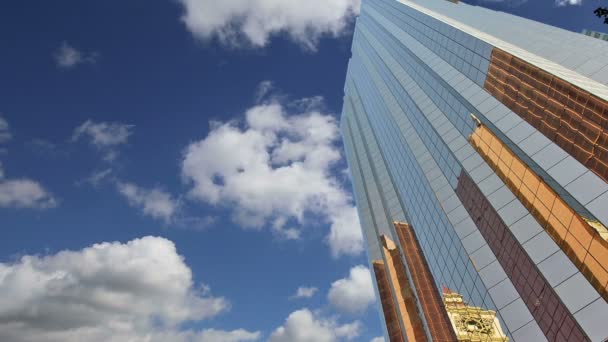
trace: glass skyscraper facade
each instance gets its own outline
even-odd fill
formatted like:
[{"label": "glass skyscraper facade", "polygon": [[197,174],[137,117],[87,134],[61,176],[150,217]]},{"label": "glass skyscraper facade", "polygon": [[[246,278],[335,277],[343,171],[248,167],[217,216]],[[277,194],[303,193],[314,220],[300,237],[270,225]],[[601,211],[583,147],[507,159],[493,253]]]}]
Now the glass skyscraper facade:
[{"label": "glass skyscraper facade", "polygon": [[608,338],[608,154],[608,44],[600,44],[593,38],[488,9],[446,0],[362,0],[361,13],[357,20],[345,87],[341,130],[370,263],[379,297],[379,311],[385,324],[387,341],[602,341]]}]

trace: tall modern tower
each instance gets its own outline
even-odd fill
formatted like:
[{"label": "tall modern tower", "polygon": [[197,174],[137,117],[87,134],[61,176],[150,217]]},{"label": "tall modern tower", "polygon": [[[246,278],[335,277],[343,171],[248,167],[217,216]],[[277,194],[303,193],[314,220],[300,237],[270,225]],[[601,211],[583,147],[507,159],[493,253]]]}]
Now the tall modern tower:
[{"label": "tall modern tower", "polygon": [[496,11],[447,0],[362,0],[361,14],[357,21],[346,83],[341,128],[369,258],[379,298],[379,308],[389,341],[603,341],[608,338],[608,88],[608,46],[593,38]]}]

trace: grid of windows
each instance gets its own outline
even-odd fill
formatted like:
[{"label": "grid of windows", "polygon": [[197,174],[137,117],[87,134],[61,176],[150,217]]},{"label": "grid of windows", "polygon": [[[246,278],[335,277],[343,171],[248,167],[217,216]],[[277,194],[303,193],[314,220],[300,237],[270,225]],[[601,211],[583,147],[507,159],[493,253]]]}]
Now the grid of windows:
[{"label": "grid of windows", "polygon": [[352,180],[361,225],[367,245],[367,250],[369,258],[373,260],[380,259],[382,257],[379,245],[376,237],[377,235],[374,225],[373,218],[362,173],[362,168],[359,162],[359,151],[355,150],[354,141],[359,140],[357,135],[353,134],[350,126],[350,112],[345,111],[342,122],[344,135],[344,147],[346,151],[352,176]]},{"label": "grid of windows", "polygon": [[394,1],[388,0],[375,0],[371,4],[387,17],[436,54],[479,85],[482,86],[488,69],[491,46],[484,42],[466,33],[436,19],[425,15],[406,6],[401,5]]},{"label": "grid of windows", "polygon": [[[380,56],[376,54],[372,60],[366,54],[373,54],[374,50],[368,43],[363,34],[358,36],[357,42],[362,44],[353,45],[353,53],[357,55],[366,66],[379,89],[386,93],[391,93],[396,101],[400,112],[404,113],[412,124],[436,161],[439,167],[450,183],[455,189],[457,182],[457,177],[460,172],[461,168],[459,164],[442,139],[438,132],[434,130],[426,117],[410,96],[407,90],[403,88],[402,84],[411,84],[414,88],[416,83],[405,80],[401,82],[396,78],[395,74],[390,73]],[[364,32],[365,29],[361,26],[360,31]],[[401,74],[401,78],[409,77]],[[392,62],[384,60],[388,63]]]},{"label": "grid of windows", "polygon": [[[373,161],[378,156],[373,156],[369,154],[367,144],[365,145],[366,135],[357,124],[356,130],[358,131],[361,138],[355,141],[355,147],[359,155],[363,156],[360,161],[362,168],[363,179],[366,184],[367,194],[369,200],[372,216],[374,220],[375,232],[375,236],[387,233],[388,231],[387,227],[390,222],[386,214],[385,201],[382,195],[383,195],[378,179],[374,178]],[[356,126],[356,120],[352,121]],[[373,162],[368,162],[370,158]]]},{"label": "grid of windows", "polygon": [[484,87],[500,101],[558,145],[605,180],[608,181],[608,102],[597,97],[557,77],[499,49],[493,50],[489,74]]},{"label": "grid of windows", "polygon": [[[355,92],[349,92],[348,87],[353,85],[347,81],[347,93],[351,95],[344,100],[349,101],[353,108],[352,112],[347,113],[352,115],[347,119],[353,123],[354,130],[360,133],[360,137],[364,150],[364,154],[369,158],[369,166],[376,181],[381,185],[381,196],[380,200],[385,203],[385,207],[390,209],[386,214],[389,221],[395,220],[404,221],[405,219],[404,213],[390,176],[387,171],[386,166],[373,133],[370,125],[360,101]],[[383,232],[379,234],[395,237],[395,232],[390,228],[394,228],[392,224],[386,227],[378,227],[377,231]],[[415,301],[420,312],[422,309],[419,302]],[[405,273],[409,275],[411,273],[407,267],[405,267]],[[417,289],[413,283],[409,285],[412,289]],[[429,333],[426,323],[423,328]],[[407,279],[411,279],[410,275]]]},{"label": "grid of windows", "polygon": [[[486,306],[491,305],[491,299],[487,296],[487,292],[483,284],[477,275],[472,265],[469,265],[470,279],[466,275],[456,276],[461,279],[454,280],[450,279],[448,283],[454,288],[461,288],[465,287],[465,283],[475,290],[468,289],[462,292],[468,295],[469,293],[475,304],[479,306]],[[449,267],[448,275],[456,269],[461,269],[464,271],[470,262],[461,245],[451,247],[452,255],[457,258],[449,263],[458,263],[458,268]],[[412,208],[406,205],[407,209],[412,211],[412,216],[422,220],[430,220],[431,215],[426,215],[422,214],[425,208],[425,206],[420,205],[412,206]],[[439,261],[440,256],[431,255],[432,260],[430,264],[434,264],[436,269],[440,269],[442,267],[446,267],[446,268],[441,271],[447,271],[446,261]],[[439,245],[442,241],[433,241],[428,237],[427,250],[438,249],[442,249],[443,246]],[[436,153],[431,154],[435,157],[445,159],[453,157],[446,148]],[[422,134],[426,131],[429,135],[431,134],[437,136],[437,132],[427,125],[426,127],[417,131]],[[356,63],[361,59],[358,55],[351,63],[352,73],[358,74],[360,73],[353,69],[356,68]],[[364,22],[365,16],[363,15],[359,20],[358,29],[366,27]],[[442,222],[444,226],[447,225],[456,239],[452,239],[452,241],[458,241],[453,229],[448,222]],[[361,38],[360,33],[357,32],[354,43],[355,49],[358,45]],[[423,222],[428,226],[438,224],[435,222]],[[354,87],[348,83],[347,87],[347,93],[354,93],[348,90],[349,89]],[[411,69],[411,64],[404,63],[404,67]],[[436,203],[432,203],[437,210],[442,210]],[[384,83],[383,82],[375,83],[379,88]],[[426,232],[425,230],[424,235],[430,235],[434,232]],[[365,84],[370,82],[366,81],[362,81],[357,83]],[[430,145],[431,146],[436,144],[439,145],[439,138],[436,138],[437,143]],[[368,114],[369,118],[376,116],[372,114]],[[389,110],[388,113],[394,113],[394,110]],[[368,95],[368,91],[363,91],[364,94]],[[395,83],[394,81],[392,82],[386,82],[386,84]],[[374,98],[375,96],[371,95],[367,97]],[[430,195],[434,198],[434,196],[431,191]],[[445,250],[449,249],[446,244]],[[449,93],[444,92],[444,96]],[[457,283],[457,287],[452,283]],[[442,283],[439,280],[437,284]],[[486,302],[484,305],[484,297]],[[372,71],[370,67],[370,72]],[[455,274],[459,272],[454,272]]]},{"label": "grid of windows", "polygon": [[[361,134],[362,140],[369,164],[379,188],[381,195],[381,199],[385,208],[386,219],[390,226],[390,222],[395,219],[406,220],[391,179],[386,168],[385,163],[373,136],[371,129],[368,122],[364,117],[360,101],[356,101],[355,110],[356,115],[353,116],[355,122],[358,130]],[[394,237],[394,235],[389,227],[379,227],[378,232],[385,235]]]},{"label": "grid of windows", "polygon": [[[502,229],[519,237],[512,226],[519,225],[519,210],[533,222],[535,227],[555,249],[550,258],[539,260],[539,265],[524,264],[525,270],[505,272],[495,253],[506,253],[504,249],[496,250],[487,245],[496,237],[477,228],[471,217],[480,217],[478,212],[468,213],[454,190],[459,188],[458,175],[468,176],[465,167],[492,204],[507,192],[514,199],[510,190],[466,141],[477,126],[469,114],[474,113],[511,150],[513,159],[520,158],[556,191],[566,191],[542,169],[518,146],[506,136],[508,129],[500,122],[489,121],[490,115],[500,115],[489,110],[495,99],[483,89],[486,73],[481,63],[488,63],[492,46],[462,31],[466,31],[498,46],[493,37],[458,26],[456,22],[434,14],[409,1],[369,0],[362,3],[361,15],[358,19],[353,42],[353,57],[349,64],[342,121],[346,149],[365,235],[376,260],[386,260],[377,236],[385,235],[396,241],[392,221],[407,221],[413,226],[437,290],[443,285],[461,292],[472,305],[495,311],[510,341],[542,340],[545,333],[551,340],[568,337],[575,340],[584,335],[575,332],[582,325],[587,333],[596,324],[583,317],[598,305],[575,309],[569,301],[572,297],[566,283],[576,284],[570,278],[554,290],[549,284],[542,285],[541,294],[550,293],[546,308],[531,307],[528,302],[537,295],[543,276],[550,280],[551,265],[548,260],[563,258],[575,273],[576,269],[520,203],[518,208],[509,205],[493,213],[504,220]],[[512,260],[536,258],[528,246],[521,241],[520,252]],[[575,212],[581,213],[581,205],[565,193],[563,197]],[[491,196],[486,182],[501,189],[499,196]],[[536,270],[536,277],[522,277],[529,265]],[[477,158],[487,171],[474,171]],[[554,323],[563,317],[568,317],[562,327]],[[408,260],[404,259],[405,273],[409,275]],[[599,296],[588,283],[585,289]],[[478,78],[479,72],[483,72],[483,83]],[[477,270],[472,260],[481,265]],[[485,179],[480,173],[493,176]],[[403,314],[396,308],[399,318]]]},{"label": "grid of windows", "polygon": [[376,209],[373,213],[376,226],[376,235],[385,235],[395,237],[390,228],[390,222],[395,219],[405,219],[399,200],[390,178],[386,169],[384,161],[373,136],[367,120],[361,120],[363,114],[361,105],[359,100],[353,101],[349,100],[353,106],[351,128],[359,137],[356,148],[362,157],[359,161],[364,171],[371,179],[364,180],[368,183],[368,188],[372,187],[377,189],[369,189],[368,192],[374,193],[375,199],[378,203],[371,203],[372,206],[376,205]]},{"label": "grid of windows", "polygon": [[[405,82],[403,77],[410,77],[407,73],[402,73],[393,72],[397,65],[393,65],[393,70],[387,71],[386,50],[383,55],[378,54],[378,43],[370,50],[371,42],[376,42],[378,34],[367,30],[367,25],[364,14],[359,20],[358,28],[353,45],[354,54],[349,69],[349,75],[355,75],[347,80],[346,92],[348,98],[356,99],[353,112],[364,122],[369,120],[371,125],[369,132],[373,134],[367,138],[366,146],[377,137],[379,145],[383,145],[381,140],[391,139],[384,136],[388,135],[378,127],[377,119],[379,115],[372,113],[369,108],[374,106],[383,116],[387,116],[387,125],[398,126],[401,133],[406,140],[411,139],[407,132],[413,132],[412,136],[435,136],[437,145],[444,144],[437,135],[437,131],[428,125],[424,125],[424,121],[416,121],[424,119],[424,113],[417,117],[408,112],[417,107],[409,107],[407,111],[403,111],[403,106],[396,97],[412,98],[411,93],[416,91],[411,88],[405,88],[401,94],[395,93],[395,89],[399,89],[404,83],[409,84],[424,82],[428,79],[437,80],[438,76],[428,69],[424,62],[409,50],[410,45],[403,49],[404,42],[397,40],[389,41],[399,48],[404,50],[400,53],[396,53],[394,59],[401,60],[404,53],[414,57],[407,63],[401,63],[401,69],[412,69],[412,65],[422,71],[426,71],[426,75],[415,81],[411,79]],[[474,305],[491,309],[495,308],[484,284],[474,267],[470,268],[471,278],[455,270],[465,270],[470,262],[466,253],[462,248],[462,244],[453,244],[454,240],[460,242],[457,236],[444,242],[432,232],[424,231],[423,233],[428,240],[421,242],[425,251],[445,250],[449,250],[452,264],[459,264],[456,268],[449,266],[450,261],[446,261],[445,257],[441,255],[430,255],[433,260],[429,261],[435,275],[440,274],[449,281],[436,280],[436,285],[447,284],[451,287],[457,289],[462,288],[461,293],[470,298]],[[428,213],[435,209],[446,217],[443,209],[437,202],[431,188],[431,196],[430,200],[435,202],[413,205],[409,198],[403,198],[404,206],[408,210],[408,214],[416,219],[425,220],[427,226],[437,225]],[[427,155],[439,161],[443,158],[453,158],[448,149],[438,149],[436,153]],[[381,146],[388,166],[392,173],[395,168],[392,164],[392,155],[385,152],[385,147]],[[421,156],[416,153],[412,153],[414,167],[419,167],[422,162]],[[453,95],[453,90],[444,82],[439,84],[447,90],[442,94],[448,96]],[[386,37],[379,37],[382,41],[382,46],[391,46],[386,41]],[[449,222],[445,222],[450,232],[454,235],[454,229]],[[399,76],[398,80],[387,77],[391,73]],[[394,176],[397,189],[403,186]],[[453,97],[455,101],[461,103],[463,97]],[[430,183],[432,179],[423,173],[419,176],[428,178]],[[474,126],[467,113],[467,122]],[[419,90],[418,98],[425,93]],[[411,146],[415,145],[412,141],[406,141]],[[405,129],[404,125],[409,123],[410,127]],[[430,203],[436,208],[428,208]],[[418,127],[414,128],[412,123],[416,123]],[[423,145],[428,144],[428,138]],[[427,90],[434,91],[433,87]],[[444,172],[446,176],[450,172]],[[412,181],[416,178],[411,176]],[[359,93],[358,87],[362,89]],[[423,109],[428,111],[428,107]],[[394,144],[398,146],[404,144]]]},{"label": "grid of windows", "polygon": [[[356,96],[350,96],[345,99],[350,104],[345,109],[342,126],[348,137],[345,145],[350,149],[353,138],[357,143],[354,149],[356,154],[355,158],[348,160],[354,173],[353,178],[355,184],[363,185],[366,196],[375,190],[380,196],[376,199],[379,203],[366,203],[366,206],[376,204],[377,209],[389,208],[389,212],[378,210],[369,212],[369,217],[365,218],[367,223],[372,221],[372,225],[363,225],[368,244],[374,248],[378,247],[377,234],[385,234],[392,235],[391,229],[392,225],[387,225],[386,220],[398,219],[405,220],[404,215],[381,156],[366,119],[361,123],[358,116],[361,112],[360,102]],[[359,173],[362,169],[366,175],[365,182],[360,183]],[[408,314],[397,310],[397,317]],[[399,293],[394,288],[392,293]],[[398,300],[397,296],[393,295],[394,300]],[[404,271],[409,274],[407,266]],[[392,282],[387,285],[392,288]],[[383,225],[377,222],[385,222]],[[369,258],[373,258],[371,253]],[[387,262],[385,257],[383,262]],[[426,323],[423,328],[426,329]]]},{"label": "grid of windows", "polygon": [[369,172],[370,165],[361,162],[367,160],[365,151],[358,150],[353,142],[362,140],[358,130],[353,129],[356,125],[352,125],[352,110],[343,112],[342,128],[345,137],[344,142],[346,151],[349,156],[348,160],[351,171],[353,184],[355,188],[357,206],[359,211],[360,221],[361,225],[368,248],[368,257],[375,275],[376,279],[374,286],[377,296],[382,300],[377,303],[381,320],[385,322],[386,333],[390,340],[403,341],[404,337],[399,313],[394,305],[395,301],[392,297],[391,285],[387,277],[384,266],[383,254],[378,239],[378,232],[374,215],[370,207],[372,205],[368,201],[368,187],[364,179],[369,182],[373,177],[364,177],[364,170]]},{"label": "grid of windows", "polygon": [[423,54],[429,57],[431,52],[394,23],[389,21],[372,8],[368,7],[363,7],[361,16],[359,20],[364,27],[369,29],[383,44],[400,65],[431,99],[435,104],[448,118],[463,135],[469,135],[475,127],[468,118],[471,109],[462,101],[462,97],[455,93],[445,82],[441,82],[437,77],[420,58],[417,54]]},{"label": "grid of windows", "polygon": [[514,236],[478,187],[464,171],[460,178],[458,187],[456,192],[470,214],[474,219],[481,232],[503,268],[515,286],[525,303],[536,320],[547,338],[551,341],[588,341],[582,330],[577,324],[573,316],[560,300],[555,291],[548,283],[524,249]]},{"label": "grid of windows", "polygon": [[[476,306],[495,310],[495,307],[484,285],[468,256],[429,184],[416,158],[389,113],[378,91],[365,68],[355,57],[350,66],[351,70],[347,86],[347,93],[361,99],[363,107],[382,152],[386,154],[385,158],[397,189],[413,224],[421,228],[416,232],[438,289],[443,284],[459,290]],[[440,250],[446,252],[440,253],[434,252]]]},{"label": "grid of windows", "polygon": [[600,224],[589,223],[574,211],[550,186],[522,161],[518,158],[489,130],[484,126],[479,126],[471,137],[471,143],[474,147],[530,212],[587,278],[596,289],[604,298],[608,298],[608,271],[605,264],[602,260],[608,260],[608,243],[605,239],[608,235],[608,231]]},{"label": "grid of windows", "polygon": [[494,11],[475,6],[463,4],[455,6],[443,0],[428,0],[422,1],[400,0],[404,4],[431,16],[436,17],[483,39],[493,45],[525,59],[540,67],[557,75],[607,100],[608,89],[605,85],[608,81],[608,67],[605,56],[608,51],[608,45],[595,42],[582,35],[498,11]]}]

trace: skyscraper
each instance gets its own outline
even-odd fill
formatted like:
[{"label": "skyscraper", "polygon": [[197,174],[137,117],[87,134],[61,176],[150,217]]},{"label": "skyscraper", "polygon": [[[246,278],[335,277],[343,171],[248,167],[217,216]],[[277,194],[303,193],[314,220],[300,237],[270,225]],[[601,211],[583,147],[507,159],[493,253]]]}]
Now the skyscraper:
[{"label": "skyscraper", "polygon": [[441,0],[363,0],[355,31],[346,82],[341,127],[359,213],[379,298],[379,308],[390,341],[602,341],[608,338],[608,201],[608,50],[592,38],[500,12],[456,2]]}]

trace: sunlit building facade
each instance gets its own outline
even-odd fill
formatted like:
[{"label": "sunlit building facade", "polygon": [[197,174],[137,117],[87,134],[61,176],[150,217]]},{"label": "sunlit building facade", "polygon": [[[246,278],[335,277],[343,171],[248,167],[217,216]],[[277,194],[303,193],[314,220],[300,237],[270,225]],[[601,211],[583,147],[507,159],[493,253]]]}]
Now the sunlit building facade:
[{"label": "sunlit building facade", "polygon": [[346,82],[341,128],[358,208],[377,291],[379,312],[386,326],[386,341],[604,341],[608,336],[608,164],[608,46],[593,38],[503,13],[454,1],[436,0],[363,0],[355,31]]}]

